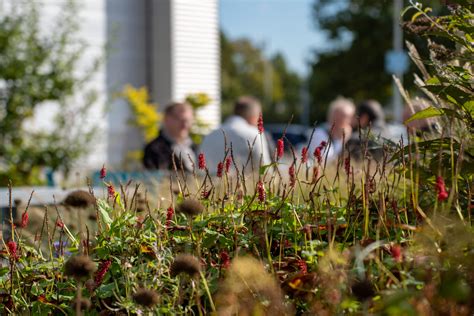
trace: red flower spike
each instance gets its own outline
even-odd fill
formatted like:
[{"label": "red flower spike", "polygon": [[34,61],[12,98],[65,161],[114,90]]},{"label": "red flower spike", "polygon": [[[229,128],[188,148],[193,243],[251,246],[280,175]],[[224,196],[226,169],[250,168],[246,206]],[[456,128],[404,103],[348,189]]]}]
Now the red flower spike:
[{"label": "red flower spike", "polygon": [[284,143],[283,139],[279,138],[281,139],[278,139],[277,144],[277,159],[281,159],[283,157],[284,151]]},{"label": "red flower spike", "polygon": [[322,158],[321,152],[321,148],[319,147],[317,147],[314,152],[314,155],[317,160],[319,164],[321,164]]},{"label": "red flower spike", "polygon": [[257,124],[259,134],[262,134],[264,132],[263,119],[262,113],[260,113]]},{"label": "red flower spike", "polygon": [[205,155],[202,153],[200,153],[198,157],[198,167],[200,170],[204,170],[206,168],[206,164]]},{"label": "red flower spike", "polygon": [[229,254],[225,251],[222,251],[220,255],[221,263],[222,268],[225,269],[229,268],[230,264],[231,263]]},{"label": "red flower spike", "polygon": [[17,252],[17,246],[16,242],[12,241],[8,241],[7,244],[8,251],[11,259],[16,260],[20,257],[18,255]]},{"label": "red flower spike", "polygon": [[264,202],[266,198],[266,194],[263,182],[260,180],[257,185],[258,199],[260,202]]},{"label": "red flower spike", "polygon": [[391,245],[390,251],[392,258],[397,262],[401,262],[402,260],[402,249],[400,245],[393,245],[392,247]]},{"label": "red flower spike", "polygon": [[21,224],[20,223],[21,228],[25,228],[27,225],[29,221],[29,216],[26,210],[22,215]]},{"label": "red flower spike", "polygon": [[350,160],[350,156],[349,156],[345,158],[344,163],[344,168],[347,175],[349,175],[351,170]]},{"label": "red flower spike", "polygon": [[210,195],[212,190],[206,191],[208,190],[204,189],[203,190],[201,194],[201,197],[204,199],[208,199]]},{"label": "red flower spike", "polygon": [[228,173],[230,169],[232,162],[232,158],[231,156],[227,156],[225,162],[225,172]]},{"label": "red flower spike", "polygon": [[223,162],[219,162],[217,168],[217,177],[221,178],[222,177],[224,165]]},{"label": "red flower spike", "polygon": [[302,163],[306,163],[308,160],[308,149],[307,147],[303,147],[301,153],[301,161]]},{"label": "red flower spike", "polygon": [[174,214],[174,210],[171,206],[167,209],[166,222],[166,228],[169,228],[171,225],[171,221]]},{"label": "red flower spike", "polygon": [[317,180],[319,175],[319,168],[316,166],[314,166],[313,169],[313,177],[312,181],[314,184]]},{"label": "red flower spike", "polygon": [[438,200],[440,201],[444,201],[448,199],[449,195],[447,191],[442,191],[438,193]]},{"label": "red flower spike", "polygon": [[64,228],[64,223],[60,220],[62,219],[57,218],[56,222],[56,226],[60,228]]},{"label": "red flower spike", "polygon": [[295,165],[294,163],[290,166],[289,170],[290,186],[293,187],[295,186],[296,180],[295,169]]},{"label": "red flower spike", "polygon": [[447,193],[444,180],[441,176],[437,176],[436,181],[436,188],[438,192],[438,197],[437,195],[438,201],[445,201],[449,196],[448,191]]},{"label": "red flower spike", "polygon": [[116,193],[113,185],[112,184],[108,184],[107,186],[108,194],[109,198],[115,198]]},{"label": "red flower spike", "polygon": [[104,278],[106,273],[107,273],[112,263],[112,261],[111,260],[102,261],[95,275],[94,282],[95,280],[95,286],[97,287],[102,284]]},{"label": "red flower spike", "polygon": [[308,273],[307,266],[306,262],[302,259],[301,259],[297,261],[297,264],[300,270],[303,274],[307,274]]},{"label": "red flower spike", "polygon": [[100,179],[104,179],[106,176],[106,169],[104,164],[100,171]]}]

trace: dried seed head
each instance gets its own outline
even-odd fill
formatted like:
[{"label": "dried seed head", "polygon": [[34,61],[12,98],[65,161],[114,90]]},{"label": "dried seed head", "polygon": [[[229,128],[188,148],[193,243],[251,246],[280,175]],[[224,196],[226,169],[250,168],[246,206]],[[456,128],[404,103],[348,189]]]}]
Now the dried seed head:
[{"label": "dried seed head", "polygon": [[181,273],[185,273],[190,276],[194,276],[200,273],[200,265],[199,260],[195,257],[191,255],[187,254],[180,254],[176,256],[176,257],[170,268],[170,273],[172,277],[174,277]]},{"label": "dried seed head", "polygon": [[93,195],[86,191],[82,190],[77,190],[70,193],[69,194],[66,198],[63,203],[66,205],[79,208],[86,208],[91,205],[95,204],[95,198]]},{"label": "dried seed head", "polygon": [[95,272],[96,268],[95,264],[89,257],[80,255],[81,256],[74,256],[69,259],[65,264],[65,275],[73,277],[77,279],[81,279],[89,277]]},{"label": "dried seed head", "polygon": [[80,309],[83,310],[88,310],[90,309],[92,305],[90,300],[86,298],[81,298],[80,300],[77,298],[75,298],[72,304],[72,308],[75,310],[77,305],[80,304]]},{"label": "dried seed head", "polygon": [[352,292],[357,299],[362,302],[367,300],[371,298],[375,295],[375,291],[372,284],[369,280],[365,279],[367,280],[357,281],[353,284],[351,288]]},{"label": "dried seed head", "polygon": [[226,277],[219,286],[216,296],[217,315],[254,315],[258,314],[267,315],[288,315],[293,314],[288,310],[284,304],[283,293],[278,283],[265,269],[261,262],[255,259],[248,257],[239,257],[234,259],[226,273]]},{"label": "dried seed head", "polygon": [[178,211],[185,214],[186,216],[193,217],[198,215],[202,213],[204,209],[204,207],[198,200],[194,199],[185,199],[178,207]]},{"label": "dried seed head", "polygon": [[144,307],[152,307],[158,303],[158,294],[154,291],[149,289],[141,288],[140,287],[133,295],[133,300],[138,304]]}]

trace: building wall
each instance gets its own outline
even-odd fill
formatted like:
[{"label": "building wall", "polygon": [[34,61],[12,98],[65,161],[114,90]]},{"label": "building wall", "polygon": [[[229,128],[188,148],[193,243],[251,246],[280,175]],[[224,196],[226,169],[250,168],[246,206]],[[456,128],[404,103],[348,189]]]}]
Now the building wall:
[{"label": "building wall", "polygon": [[[188,93],[205,92],[212,98],[212,103],[201,110],[198,114],[201,119],[209,124],[209,128],[215,128],[220,122],[220,113],[218,0],[78,0],[80,21],[79,38],[86,40],[89,47],[82,58],[79,73],[91,64],[92,59],[103,55],[104,63],[88,84],[98,92],[99,98],[93,107],[88,120],[82,124],[99,126],[97,136],[91,145],[93,149],[90,155],[78,163],[78,171],[84,168],[98,170],[104,163],[113,168],[122,169],[127,152],[143,149],[142,135],[134,128],[129,125],[130,111],[126,103],[116,97],[126,83],[137,87],[148,86],[154,101],[160,102],[160,110],[168,102],[174,100],[183,100]],[[39,0],[44,33],[54,32],[54,17],[60,14],[63,7],[67,0]],[[47,123],[57,109],[51,103],[40,107],[32,125],[38,128],[48,128]],[[73,102],[82,102],[79,97]]]},{"label": "building wall", "polygon": [[[197,117],[209,125],[209,129],[215,128],[220,122],[220,83],[218,9],[217,0],[134,0],[107,0],[107,19],[108,37],[114,44],[107,65],[107,86],[109,91],[122,87],[127,83],[137,86],[147,86],[154,102],[158,103],[160,111],[170,102],[183,100],[188,93],[205,92],[212,98],[212,103],[200,110]],[[129,113],[124,101],[113,101],[114,108],[109,118],[109,131],[108,162],[112,165],[119,165],[127,151],[140,150],[143,146],[141,135],[134,129],[126,125]]]},{"label": "building wall", "polygon": [[107,164],[112,167],[121,168],[128,152],[142,149],[142,137],[139,132],[128,124],[130,113],[129,107],[123,100],[117,99],[114,95],[122,90],[125,84],[130,84],[136,87],[147,86],[147,75],[146,50],[147,46],[146,37],[146,0],[106,0],[106,23],[108,48],[105,73],[109,104],[108,119],[109,128],[107,134],[108,139],[107,154]]},{"label": "building wall", "polygon": [[199,118],[208,124],[210,129],[215,128],[220,122],[220,56],[218,18],[218,0],[202,0],[198,1],[188,0],[172,0],[172,24],[171,31],[173,42],[173,53],[172,61],[174,68],[174,75],[172,79],[173,87],[173,96],[178,100],[184,98],[188,93],[205,92],[212,98],[212,102],[198,113]]}]

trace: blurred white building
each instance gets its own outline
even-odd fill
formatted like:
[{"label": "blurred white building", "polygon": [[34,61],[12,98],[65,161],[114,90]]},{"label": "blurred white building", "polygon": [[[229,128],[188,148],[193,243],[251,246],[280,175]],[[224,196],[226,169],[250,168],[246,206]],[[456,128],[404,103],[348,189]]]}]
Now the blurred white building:
[{"label": "blurred white building", "polygon": [[[83,59],[84,66],[90,63],[94,56],[102,54],[105,58],[105,62],[90,84],[101,94],[87,124],[99,124],[101,131],[97,136],[94,152],[77,167],[81,168],[98,169],[104,163],[113,168],[120,168],[127,151],[142,149],[142,136],[128,124],[130,113],[126,102],[114,98],[114,94],[122,90],[124,84],[130,84],[136,87],[147,86],[150,90],[153,102],[159,103],[162,109],[170,100],[182,100],[188,93],[205,92],[212,98],[212,102],[197,115],[212,128],[220,124],[220,86],[218,0],[79,0],[81,9],[78,13],[81,21],[80,36],[88,42],[89,48]],[[66,0],[41,0],[42,16],[46,31],[51,28],[48,21],[58,15]],[[51,110],[47,106],[40,108],[34,123],[48,122],[44,118],[51,115]]]}]

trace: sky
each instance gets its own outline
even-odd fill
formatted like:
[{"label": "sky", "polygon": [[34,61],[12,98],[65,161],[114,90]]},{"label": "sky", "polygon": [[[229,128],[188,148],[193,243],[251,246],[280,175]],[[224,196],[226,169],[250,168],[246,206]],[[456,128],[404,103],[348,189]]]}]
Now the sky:
[{"label": "sky", "polygon": [[312,49],[324,46],[324,35],[316,30],[312,16],[312,4],[315,0],[220,0],[220,25],[225,34],[232,39],[244,37],[251,39],[253,43],[260,45],[265,44],[265,52],[267,56],[279,51],[284,55],[290,68],[305,76],[310,72],[306,62],[312,58]]}]

